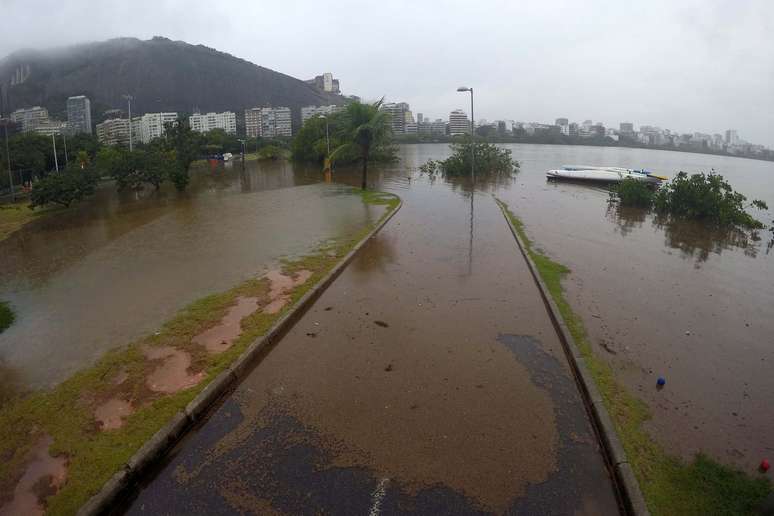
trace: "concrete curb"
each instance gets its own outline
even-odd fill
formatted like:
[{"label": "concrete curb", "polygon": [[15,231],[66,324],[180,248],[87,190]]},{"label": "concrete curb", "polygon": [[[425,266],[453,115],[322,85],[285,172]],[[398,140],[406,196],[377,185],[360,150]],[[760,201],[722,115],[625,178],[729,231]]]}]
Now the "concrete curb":
[{"label": "concrete curb", "polygon": [[601,443],[615,478],[625,508],[629,514],[637,516],[646,516],[650,515],[639,485],[628,461],[623,447],[604,403],[600,392],[589,371],[577,345],[569,331],[556,304],[542,279],[535,264],[527,251],[527,248],[509,217],[504,203],[495,198],[503,214],[536,283],[551,320],[560,338],[582,395],[585,401],[593,423],[601,437]]},{"label": "concrete curb", "polygon": [[363,246],[381,230],[403,205],[402,200],[396,195],[399,201],[398,205],[374,228],[314,286],[301,297],[292,309],[273,324],[266,334],[255,341],[233,362],[229,368],[221,373],[202,390],[186,407],[183,411],[177,413],[168,424],[155,433],[127,462],[125,466],[105,483],[100,491],[89,499],[77,512],[77,516],[94,516],[108,513],[114,504],[141,476],[153,464],[162,458],[173,445],[201,420],[216,403],[253,369],[258,359],[265,352],[285,334],[344,269]]}]

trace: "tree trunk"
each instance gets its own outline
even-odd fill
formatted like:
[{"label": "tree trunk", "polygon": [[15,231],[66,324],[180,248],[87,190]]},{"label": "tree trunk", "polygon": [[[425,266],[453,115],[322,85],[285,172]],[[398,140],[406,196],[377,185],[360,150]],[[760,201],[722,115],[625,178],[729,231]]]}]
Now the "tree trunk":
[{"label": "tree trunk", "polygon": [[363,161],[362,176],[362,180],[361,189],[366,191],[367,185],[367,168],[369,156],[369,150],[370,150],[369,146],[365,146],[363,150]]}]

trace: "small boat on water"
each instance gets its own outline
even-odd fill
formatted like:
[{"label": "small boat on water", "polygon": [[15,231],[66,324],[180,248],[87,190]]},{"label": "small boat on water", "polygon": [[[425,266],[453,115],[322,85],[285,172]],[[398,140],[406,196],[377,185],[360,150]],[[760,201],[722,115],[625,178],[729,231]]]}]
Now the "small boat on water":
[{"label": "small boat on water", "polygon": [[654,185],[659,184],[668,178],[663,176],[659,176],[643,170],[630,169],[621,167],[576,166],[572,165],[565,165],[561,169],[549,170],[546,175],[550,179],[561,179],[579,181],[586,181],[606,183],[616,183],[628,178]]}]

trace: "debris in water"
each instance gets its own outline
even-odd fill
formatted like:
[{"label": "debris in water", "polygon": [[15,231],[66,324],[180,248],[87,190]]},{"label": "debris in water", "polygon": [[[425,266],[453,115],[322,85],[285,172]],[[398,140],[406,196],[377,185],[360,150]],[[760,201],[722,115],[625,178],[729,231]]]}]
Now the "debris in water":
[{"label": "debris in water", "polygon": [[374,323],[381,327],[385,327],[385,328],[389,326],[386,322],[379,320],[374,321]]},{"label": "debris in water", "polygon": [[659,377],[657,380],[657,385],[658,387],[662,387],[665,385],[666,381],[664,377]]},{"label": "debris in water", "polygon": [[689,331],[685,331],[685,335],[688,336],[692,335],[691,334],[691,332]]},{"label": "debris in water", "polygon": [[763,459],[761,462],[760,467],[761,471],[765,472],[769,470],[770,468],[770,464],[768,460],[767,459]]},{"label": "debris in water", "polygon": [[385,368],[384,370],[387,372],[389,372],[393,370],[393,366],[392,364],[388,364]]},{"label": "debris in water", "polygon": [[317,336],[317,333],[313,332],[307,332],[306,335],[313,338]]}]

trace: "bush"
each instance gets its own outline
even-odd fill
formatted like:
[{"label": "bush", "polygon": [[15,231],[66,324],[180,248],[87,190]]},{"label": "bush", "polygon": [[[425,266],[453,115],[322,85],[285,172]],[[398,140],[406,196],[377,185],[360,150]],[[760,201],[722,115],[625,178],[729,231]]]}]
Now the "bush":
[{"label": "bush", "polygon": [[718,227],[738,226],[749,229],[757,229],[766,227],[748,213],[745,208],[750,207],[767,210],[766,202],[756,200],[746,205],[747,198],[734,190],[728,182],[721,175],[700,173],[689,176],[681,171],[672,181],[657,191],[653,198],[653,206],[658,213],[681,218],[704,220]]},{"label": "bush", "polygon": [[0,334],[6,329],[13,323],[15,319],[15,315],[10,306],[7,302],[0,301]]},{"label": "bush", "polygon": [[32,189],[30,197],[31,201],[30,208],[53,203],[68,207],[74,202],[79,201],[94,193],[98,180],[98,176],[89,169],[82,169],[74,162],[65,171],[50,174],[35,183]]},{"label": "bush", "polygon": [[[511,151],[507,149],[502,149],[493,144],[473,140],[468,138],[464,141],[454,143],[450,146],[454,154],[445,160],[430,160],[419,168],[422,172],[432,175],[440,171],[446,177],[465,176],[470,175],[473,167],[476,174],[499,175],[510,175],[517,171],[519,167],[518,162],[512,159]],[[475,167],[471,161],[473,158]]]},{"label": "bush", "polygon": [[643,207],[647,208],[651,206],[653,202],[654,192],[653,188],[644,182],[636,180],[632,178],[626,178],[613,188],[610,194],[612,199],[618,200],[621,206],[630,207]]}]

